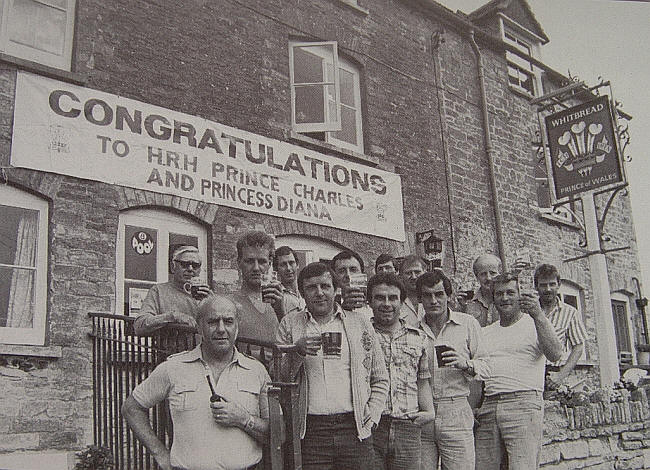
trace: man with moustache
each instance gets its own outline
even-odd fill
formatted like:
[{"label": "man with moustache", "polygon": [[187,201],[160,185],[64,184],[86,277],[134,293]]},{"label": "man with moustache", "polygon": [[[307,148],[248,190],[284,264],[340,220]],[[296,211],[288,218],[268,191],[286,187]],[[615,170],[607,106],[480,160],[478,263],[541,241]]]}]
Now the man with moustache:
[{"label": "man with moustache", "polygon": [[155,285],[150,288],[140,310],[139,314],[134,323],[134,330],[137,335],[150,335],[165,326],[173,323],[189,325],[195,327],[196,323],[195,319],[197,307],[200,300],[211,294],[210,288],[206,284],[199,285],[196,291],[196,299],[184,286],[200,274],[201,264],[198,248],[190,245],[183,245],[178,247],[173,251],[170,266],[172,277],[170,281]]},{"label": "man with moustache", "polygon": [[262,277],[270,271],[275,250],[273,238],[264,232],[258,231],[253,231],[245,234],[237,240],[237,260],[241,278],[241,289],[230,297],[237,308],[239,319],[239,332],[241,337],[265,341],[274,341],[279,323],[278,318],[284,317],[281,285],[280,281],[274,281],[262,288]]},{"label": "man with moustache", "polygon": [[512,273],[504,273],[493,278],[494,303],[499,313],[499,321],[483,329],[490,373],[478,375],[485,381],[485,399],[477,414],[479,423],[476,435],[476,468],[483,470],[498,470],[507,453],[508,470],[531,470],[539,468],[539,456],[541,448],[543,425],[543,399],[545,358],[555,363],[562,355],[562,346],[551,323],[542,310],[537,296],[532,293],[520,293],[517,276]]},{"label": "man with moustache", "polygon": [[373,311],[373,324],[383,351],[390,382],[388,398],[378,426],[373,433],[373,441],[377,462],[376,468],[384,470],[420,470],[420,445],[421,426],[434,420],[434,414],[430,383],[429,362],[427,358],[426,337],[421,331],[407,324],[400,316],[400,310],[406,291],[399,277],[392,273],[380,273],[370,279],[367,287],[370,306]]},{"label": "man with moustache", "polygon": [[[255,360],[237,351],[234,345],[238,334],[238,317],[234,304],[225,297],[213,295],[200,304],[197,314],[198,329],[202,342],[192,350],[172,355],[135,388],[124,404],[122,411],[128,425],[154,458],[162,470],[190,469],[199,470],[246,469],[261,461],[262,447],[269,434],[267,388],[270,378],[264,366]],[[154,432],[149,421],[149,409],[164,400],[168,401],[174,428],[173,444],[170,451]],[[219,401],[213,401],[210,383],[219,397]]]},{"label": "man with moustache", "polygon": [[469,299],[465,307],[465,312],[476,318],[482,327],[486,326],[498,320],[498,314],[493,304],[492,285],[492,279],[501,272],[501,262],[499,258],[491,254],[482,254],[476,258],[473,264],[473,272],[479,284],[471,299]]},{"label": "man with moustache", "polygon": [[555,364],[549,366],[549,369],[556,369],[549,372],[546,379],[550,387],[557,387],[565,380],[575,367],[584,350],[586,338],[586,330],[577,310],[572,306],[565,303],[559,298],[560,280],[559,272],[555,266],[548,264],[540,264],[534,272],[534,283],[539,296],[540,304],[546,316],[553,326],[563,347],[563,358]]},{"label": "man with moustache", "polygon": [[[489,371],[485,357],[486,351],[480,326],[473,316],[451,310],[448,305],[452,294],[451,282],[440,269],[420,275],[416,283],[416,290],[426,313],[420,327],[428,337],[428,350],[433,400],[436,416],[434,422],[424,427],[422,433],[422,469],[430,470],[438,468],[439,462],[442,470],[473,470],[475,462],[474,435],[473,433],[474,415],[468,400],[471,386],[479,375],[487,375]],[[440,355],[436,355],[436,349],[445,346],[446,351]]]},{"label": "man with moustache", "polygon": [[424,316],[424,310],[418,298],[416,287],[416,281],[427,269],[427,264],[424,259],[417,255],[412,254],[405,257],[401,264],[400,271],[400,276],[407,290],[407,296],[404,301],[404,305],[402,309],[402,316],[409,325],[418,327]]},{"label": "man with moustache", "polygon": [[[278,334],[278,343],[295,345],[296,352],[287,354],[283,364],[292,381],[297,377],[300,384],[299,415],[303,470],[374,470],[374,455],[371,432],[379,422],[387,399],[388,377],[381,347],[369,319],[362,315],[343,310],[335,301],[336,278],[330,267],[323,263],[311,263],[302,269],[298,277],[298,287],[306,303],[305,311],[291,313],[282,319]],[[337,343],[323,344],[323,339],[338,337]]]},{"label": "man with moustache", "polygon": [[283,304],[283,315],[298,311],[303,310],[305,306],[304,300],[298,291],[297,284],[297,278],[299,266],[296,254],[290,247],[285,245],[276,249],[273,261],[273,267],[277,272],[279,280],[282,284]]}]

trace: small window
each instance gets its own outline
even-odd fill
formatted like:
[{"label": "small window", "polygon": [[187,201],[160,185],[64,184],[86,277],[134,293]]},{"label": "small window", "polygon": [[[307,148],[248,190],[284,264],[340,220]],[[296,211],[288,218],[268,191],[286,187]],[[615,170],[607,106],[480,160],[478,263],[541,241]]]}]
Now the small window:
[{"label": "small window", "polygon": [[165,211],[150,209],[134,209],[120,214],[118,231],[117,262],[116,310],[118,314],[136,316],[149,288],[158,283],[168,282],[171,254],[179,245],[190,245],[198,247],[203,264],[200,276],[206,282],[208,270],[206,255],[207,234],[205,228],[195,222]]},{"label": "small window", "polygon": [[47,292],[48,202],[33,195],[2,184],[0,188],[0,242],[0,343],[10,344],[45,345]]},{"label": "small window", "polygon": [[75,0],[0,0],[0,51],[24,59],[40,63],[49,66],[70,71],[74,23]]},{"label": "small window", "polygon": [[363,153],[363,143],[360,86],[360,72],[353,62],[339,55],[336,42],[309,42],[305,43],[291,42],[289,47],[292,113],[292,125],[294,130],[307,136],[347,149]]},{"label": "small window", "polygon": [[[506,58],[508,66],[508,79],[511,86],[532,96],[536,96],[536,79],[533,66],[529,60],[525,59],[510,51],[506,51]],[[507,31],[504,34],[504,41],[513,46],[524,54],[532,57],[532,49],[531,44],[516,36],[512,33]]]}]

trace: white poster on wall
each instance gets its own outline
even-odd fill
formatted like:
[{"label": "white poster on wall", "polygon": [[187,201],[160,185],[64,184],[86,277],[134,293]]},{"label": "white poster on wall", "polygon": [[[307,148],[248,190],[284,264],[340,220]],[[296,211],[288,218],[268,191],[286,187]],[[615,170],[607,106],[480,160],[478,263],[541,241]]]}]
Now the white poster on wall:
[{"label": "white poster on wall", "polygon": [[355,163],[196,117],[119,96],[69,84],[20,71],[17,78],[11,162],[14,166],[45,171],[188,198],[255,212],[369,234],[399,241],[405,239],[400,175]]}]

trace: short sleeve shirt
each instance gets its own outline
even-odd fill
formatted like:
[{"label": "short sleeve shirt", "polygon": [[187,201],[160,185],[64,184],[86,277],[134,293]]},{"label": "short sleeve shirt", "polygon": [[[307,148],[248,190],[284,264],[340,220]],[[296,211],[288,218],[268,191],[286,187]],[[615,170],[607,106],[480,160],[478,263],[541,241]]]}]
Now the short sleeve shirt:
[{"label": "short sleeve shirt", "polygon": [[[213,420],[210,405],[211,392],[206,377],[206,368],[199,345],[193,350],[170,356],[167,361],[158,366],[133,392],[132,396],[143,408],[150,408],[163,400],[168,399],[174,430],[174,438],[171,450],[171,466],[195,470],[240,469],[254,465],[261,460],[262,452],[260,444],[240,428],[221,426]],[[232,362],[224,370],[215,386],[215,392],[229,401],[236,402],[252,415],[257,417],[268,418],[267,384],[271,381],[267,371],[258,361],[235,351]]]},{"label": "short sleeve shirt", "polygon": [[558,297],[555,307],[549,312],[547,316],[552,324],[563,347],[563,358],[554,365],[560,365],[564,363],[572,349],[577,345],[585,343],[586,339],[586,330],[578,312],[574,307],[563,302]]}]

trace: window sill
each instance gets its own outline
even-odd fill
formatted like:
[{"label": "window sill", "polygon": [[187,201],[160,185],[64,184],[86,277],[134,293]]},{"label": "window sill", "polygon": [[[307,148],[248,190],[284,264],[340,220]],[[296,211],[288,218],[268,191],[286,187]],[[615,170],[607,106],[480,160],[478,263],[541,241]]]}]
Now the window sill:
[{"label": "window sill", "polygon": [[374,157],[349,150],[309,137],[291,130],[288,139],[294,143],[300,144],[314,150],[329,154],[333,154],[342,158],[373,167],[381,167],[381,160],[376,157]]},{"label": "window sill", "polygon": [[531,100],[535,98],[535,96],[526,90],[522,88],[515,86],[511,84],[508,84],[510,90],[516,94],[521,96],[529,100]]},{"label": "window sill", "polygon": [[61,346],[43,346],[21,345],[0,344],[0,356],[23,356],[58,359],[62,357],[62,350]]},{"label": "window sill", "polygon": [[78,85],[86,85],[88,77],[84,74],[76,73],[44,65],[0,52],[0,63],[7,63],[15,66],[22,70],[50,78]]},{"label": "window sill", "polygon": [[364,15],[368,15],[369,14],[369,10],[358,5],[356,0],[337,0],[339,4],[340,3],[354,10],[359,13]]}]

